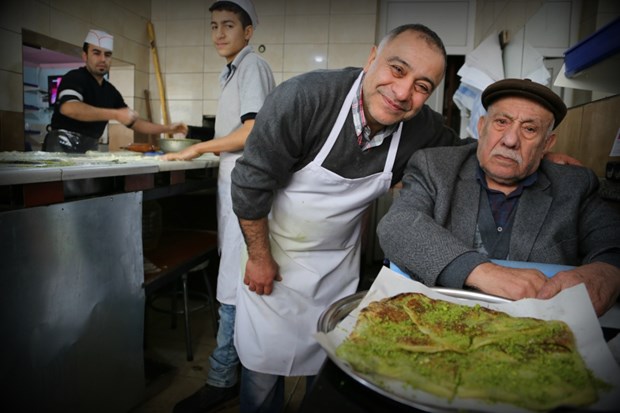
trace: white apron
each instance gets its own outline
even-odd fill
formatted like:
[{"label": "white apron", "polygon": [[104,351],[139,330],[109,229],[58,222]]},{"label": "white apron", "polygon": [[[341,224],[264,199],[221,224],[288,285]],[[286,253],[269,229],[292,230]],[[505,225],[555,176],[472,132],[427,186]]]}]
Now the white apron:
[{"label": "white apron", "polygon": [[234,305],[236,300],[236,292],[239,278],[242,273],[242,264],[240,259],[245,249],[245,245],[237,216],[233,212],[231,193],[231,173],[236,163],[236,159],[240,157],[241,153],[231,153],[221,152],[218,172],[217,199],[218,244],[220,255],[220,259],[217,283],[216,298],[221,303]]},{"label": "white apron", "polygon": [[393,135],[384,171],[366,177],[355,179],[344,178],[322,167],[322,163],[330,152],[347,117],[361,79],[361,74],[345,99],[338,118],[332,129],[326,142],[317,157],[305,167],[293,175],[290,184],[275,197],[269,222],[273,257],[280,267],[282,282],[275,282],[272,295],[257,295],[241,282],[237,294],[237,314],[235,326],[235,345],[242,363],[248,369],[262,373],[289,376],[316,375],[325,358],[325,354],[313,337],[320,314],[334,301],[355,292],[359,281],[361,250],[361,217],[370,203],[389,189],[392,176],[392,169],[400,138],[401,128]]},{"label": "white apron", "polygon": [[[245,245],[238,220],[232,209],[231,188],[231,174],[237,159],[241,156],[242,150],[234,152],[221,152],[219,158],[217,193],[217,209],[218,243],[220,258],[216,292],[218,301],[225,304],[234,305],[236,300],[236,291],[239,279],[242,273],[241,260],[240,258],[245,250]],[[243,125],[240,119],[241,105],[239,100],[241,95],[238,73],[230,73],[228,67],[224,67],[219,76],[219,80],[221,91],[217,107],[214,140],[226,136]],[[251,52],[245,49],[236,57],[234,64],[240,65],[244,56]]]}]

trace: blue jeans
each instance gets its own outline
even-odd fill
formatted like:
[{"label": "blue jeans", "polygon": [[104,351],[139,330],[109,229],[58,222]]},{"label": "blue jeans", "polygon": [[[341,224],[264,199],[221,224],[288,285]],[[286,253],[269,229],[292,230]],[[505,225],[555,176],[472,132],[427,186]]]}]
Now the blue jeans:
[{"label": "blue jeans", "polygon": [[217,387],[226,388],[234,386],[238,381],[238,373],[239,359],[234,344],[234,328],[236,308],[234,305],[220,304],[219,311],[219,325],[217,335],[217,346],[214,350],[209,358],[210,364],[210,369],[206,380],[207,384]]},{"label": "blue jeans", "polygon": [[[281,413],[284,406],[284,390],[285,385],[284,376],[260,373],[248,369],[242,366],[240,397],[240,413]],[[306,376],[306,394],[308,393],[313,381],[316,376]]]}]

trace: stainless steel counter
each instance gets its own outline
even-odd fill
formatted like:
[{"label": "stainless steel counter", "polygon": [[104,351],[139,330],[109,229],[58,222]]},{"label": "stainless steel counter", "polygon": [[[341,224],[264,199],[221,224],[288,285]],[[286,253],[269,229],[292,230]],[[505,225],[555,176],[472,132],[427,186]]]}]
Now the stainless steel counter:
[{"label": "stainless steel counter", "polygon": [[143,344],[144,299],[141,231],[142,193],[134,192],[51,205],[0,212],[0,321],[4,328],[5,339],[0,342],[1,381],[5,394],[4,401],[24,412],[90,412],[94,413],[127,412],[143,400],[145,390]]},{"label": "stainless steel counter", "polygon": [[121,152],[91,152],[84,154],[71,154],[40,152],[0,152],[0,185],[13,185],[95,178],[132,175],[163,172],[214,168],[219,165],[219,157],[212,154],[207,154],[190,161],[163,161],[160,156],[150,156],[135,152],[123,151]]},{"label": "stainless steel counter", "polygon": [[0,378],[7,393],[6,402],[27,411],[65,412],[70,411],[101,413],[130,411],[145,398],[143,339],[144,305],[145,300],[142,237],[143,203],[148,201],[216,187],[215,171],[220,159],[212,154],[190,161],[162,161],[159,157],[125,152],[75,155],[40,152],[0,152],[0,283],[3,292],[0,301],[0,320],[7,329],[0,351],[3,369]]},{"label": "stainless steel counter", "polygon": [[87,197],[111,195],[130,192],[143,191],[146,200],[215,186],[216,171],[219,164],[219,157],[212,154],[206,154],[190,161],[163,161],[160,156],[151,156],[129,151],[111,152],[89,152],[81,154],[39,152],[0,152],[0,208],[13,209],[55,204]]}]

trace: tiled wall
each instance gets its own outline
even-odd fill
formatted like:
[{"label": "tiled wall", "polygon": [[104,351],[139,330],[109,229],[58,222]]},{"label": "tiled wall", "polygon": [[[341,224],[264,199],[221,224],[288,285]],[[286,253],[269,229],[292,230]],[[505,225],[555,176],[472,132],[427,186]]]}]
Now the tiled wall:
[{"label": "tiled wall", "polygon": [[[41,34],[74,45],[81,46],[89,29],[94,28],[106,30],[115,35],[115,58],[125,61],[135,67],[135,96],[142,96],[142,90],[148,88],[150,67],[149,44],[145,26],[151,14],[151,0],[133,0],[129,1],[107,0],[4,0],[0,7],[0,150],[22,150],[24,136],[22,46],[22,29]],[[129,96],[127,103],[143,111],[143,104]]]},{"label": "tiled wall", "polygon": [[[203,114],[214,114],[219,92],[217,77],[225,61],[216,54],[211,42],[209,0],[4,0],[0,6],[0,150],[23,149],[23,126],[22,28],[80,47],[88,30],[94,28],[106,30],[115,35],[114,65],[117,69],[116,78],[113,65],[111,80],[130,89],[125,94],[127,103],[146,117],[144,90],[150,90],[152,112],[155,121],[161,121],[159,94],[146,27],[150,19],[154,24],[158,54],[168,101],[167,109],[172,121],[182,121],[195,125],[201,125]],[[278,83],[300,73],[313,69],[363,65],[375,40],[381,0],[255,0],[260,22],[250,43],[257,49],[262,44],[265,48],[263,55],[271,65]],[[495,0],[478,0],[475,44],[490,30],[517,27],[522,24],[523,17],[543,1]],[[604,15],[608,9],[617,15],[618,1],[600,0],[592,3],[597,7],[597,15]],[[125,73],[133,68],[133,78]]]},{"label": "tiled wall", "polygon": [[[217,77],[225,61],[215,53],[210,36],[210,0],[81,0],[4,0],[0,7],[0,116],[0,150],[22,150],[23,131],[13,129],[18,125],[23,125],[22,62],[21,58],[22,28],[72,44],[80,46],[88,30],[94,28],[106,30],[115,36],[114,58],[111,79],[115,83],[114,65],[124,61],[134,66],[133,92],[124,93],[128,103],[146,117],[144,90],[150,90],[152,111],[155,122],[161,120],[159,95],[147,31],[147,22],[150,18],[155,26],[156,42],[168,103],[167,107],[171,120],[201,125],[203,114],[214,114],[219,92]],[[278,83],[296,74],[318,68],[332,68],[364,64],[375,39],[378,0],[255,0],[260,23],[251,42],[253,46],[265,45],[264,57],[271,65]],[[320,56],[322,61],[314,60]]]},{"label": "tiled wall", "polygon": [[[259,23],[250,42],[256,51],[263,45],[265,50],[261,55],[269,62],[278,83],[300,73],[315,69],[364,65],[375,39],[378,0],[254,0],[259,19]],[[169,114],[172,121],[184,121],[196,125],[201,125],[203,114],[215,114],[219,93],[218,76],[226,61],[215,52],[210,33],[210,1],[198,0],[152,0],[152,21],[155,28],[158,53],[164,81]],[[155,117],[161,114],[157,82],[153,70],[150,81]]]}]

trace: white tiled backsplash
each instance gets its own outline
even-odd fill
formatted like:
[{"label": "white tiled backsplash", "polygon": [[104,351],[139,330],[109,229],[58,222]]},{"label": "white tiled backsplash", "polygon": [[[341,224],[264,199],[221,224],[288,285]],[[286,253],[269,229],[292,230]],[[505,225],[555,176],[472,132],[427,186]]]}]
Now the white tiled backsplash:
[{"label": "white tiled backsplash", "polygon": [[[316,69],[363,66],[375,41],[377,4],[379,0],[254,0],[259,18],[259,23],[250,42],[256,52],[262,44],[260,55],[269,62],[277,83],[304,72]],[[170,6],[170,2],[165,0],[152,1],[152,13],[171,120],[187,122],[194,125],[202,123],[202,114],[215,114],[219,94],[218,75],[226,61],[215,53],[211,40],[209,2],[187,2],[192,12],[181,12]],[[159,106],[156,77],[152,75],[150,80],[154,108]],[[179,1],[180,7],[186,2]]]},{"label": "white tiled backsplash", "polygon": [[[225,62],[213,49],[210,33],[210,0],[139,0],[128,2],[105,0],[78,3],[69,0],[47,1],[25,1],[10,0],[3,5],[0,15],[0,83],[3,92],[0,96],[0,110],[22,112],[23,100],[21,48],[23,28],[80,48],[88,30],[94,28],[108,31],[115,36],[114,53],[110,79],[121,92],[129,105],[139,111],[143,117],[147,116],[144,90],[149,89],[153,121],[160,122],[162,117],[158,86],[146,26],[150,19],[155,27],[157,49],[167,101],[167,109],[171,121],[182,121],[194,125],[200,125],[204,114],[215,114],[219,94],[218,75]],[[259,24],[250,43],[257,51],[261,44],[262,55],[271,65],[277,84],[302,72],[323,68],[337,68],[347,66],[363,66],[375,40],[378,0],[254,0],[259,18]]]}]

